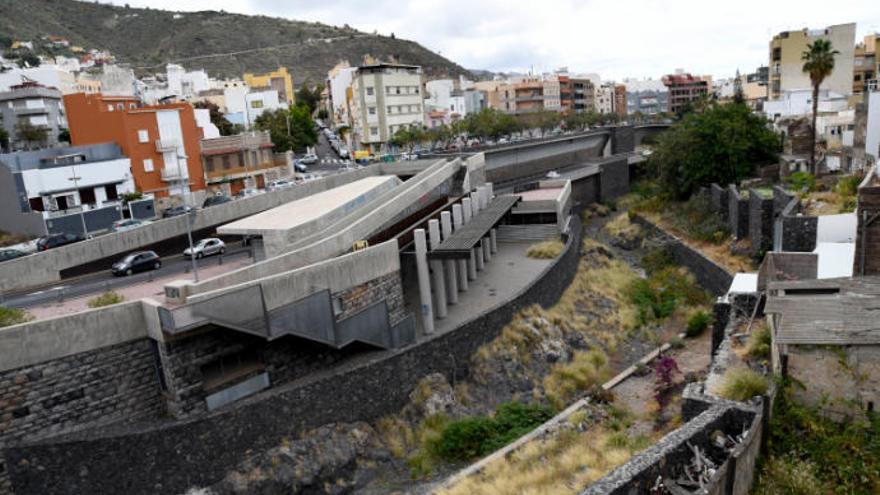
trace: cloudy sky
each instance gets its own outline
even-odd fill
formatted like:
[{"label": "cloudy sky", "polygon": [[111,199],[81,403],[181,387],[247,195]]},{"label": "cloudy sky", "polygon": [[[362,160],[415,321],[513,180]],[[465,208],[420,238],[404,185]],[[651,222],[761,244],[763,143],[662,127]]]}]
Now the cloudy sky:
[{"label": "cloudy sky", "polygon": [[116,3],[174,10],[220,10],[248,14],[261,14],[338,25],[348,24],[356,29],[412,39],[470,69],[487,69],[497,71],[545,71],[567,66],[572,72],[596,72],[608,79],[658,77],[677,68],[718,77],[730,76],[738,69],[745,73],[767,62],[767,43],[774,33],[806,27],[816,28],[838,23],[858,22],[857,39],[868,33],[880,31],[880,3],[876,0],[747,0],[718,2],[701,0],[250,0],[112,0]]}]

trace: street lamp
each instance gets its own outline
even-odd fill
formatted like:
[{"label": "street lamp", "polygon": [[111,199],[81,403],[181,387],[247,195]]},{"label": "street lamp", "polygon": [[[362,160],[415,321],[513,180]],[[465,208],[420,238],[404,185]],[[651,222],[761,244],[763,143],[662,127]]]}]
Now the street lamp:
[{"label": "street lamp", "polygon": [[194,282],[199,283],[198,264],[196,260],[196,255],[194,249],[192,233],[192,227],[195,221],[196,211],[194,208],[190,208],[186,215],[187,231],[190,252],[190,256],[194,277]]},{"label": "street lamp", "polygon": [[81,178],[76,175],[75,166],[71,165],[72,177],[68,178],[68,180],[72,180],[74,184],[76,195],[79,200],[81,212],[80,213],[83,232],[83,236],[87,237],[89,233],[86,224],[84,217],[84,207],[80,193],[79,194],[78,182]]}]

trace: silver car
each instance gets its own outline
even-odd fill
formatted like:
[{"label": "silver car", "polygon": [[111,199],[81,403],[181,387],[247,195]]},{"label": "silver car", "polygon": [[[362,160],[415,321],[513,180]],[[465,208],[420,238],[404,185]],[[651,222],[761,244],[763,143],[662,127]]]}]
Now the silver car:
[{"label": "silver car", "polygon": [[183,253],[185,257],[191,257],[195,252],[195,258],[200,259],[206,256],[225,253],[225,243],[221,240],[217,238],[207,238],[199,241],[191,248],[186,248]]}]

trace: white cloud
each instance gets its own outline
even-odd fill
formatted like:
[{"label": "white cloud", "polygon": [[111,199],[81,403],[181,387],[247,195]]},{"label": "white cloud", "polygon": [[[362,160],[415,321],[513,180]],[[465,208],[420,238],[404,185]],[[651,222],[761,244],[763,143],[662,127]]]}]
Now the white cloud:
[{"label": "white cloud", "polygon": [[[190,0],[185,3],[185,10],[223,10],[240,13],[270,15],[337,25],[346,24],[367,32],[376,31],[414,40],[468,68],[504,71],[551,70],[564,65],[577,72],[596,72],[609,79],[628,77],[658,77],[677,68],[722,77],[731,75],[738,69],[745,73],[767,62],[767,45],[772,35],[780,31],[848,22],[858,22],[858,36],[880,30],[880,10],[874,0],[857,0],[829,4],[825,1],[809,0],[712,2],[704,0],[542,0],[325,0],[321,2],[278,0]],[[127,0],[131,5],[180,10],[182,2],[169,0]]]}]

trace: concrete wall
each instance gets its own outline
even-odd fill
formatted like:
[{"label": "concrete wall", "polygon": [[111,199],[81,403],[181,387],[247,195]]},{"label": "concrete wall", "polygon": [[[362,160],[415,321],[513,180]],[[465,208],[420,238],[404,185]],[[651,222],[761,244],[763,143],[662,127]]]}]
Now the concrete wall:
[{"label": "concrete wall", "polygon": [[609,139],[609,132],[604,130],[585,135],[565,138],[531,144],[526,144],[485,152],[486,170],[486,180],[500,187],[506,182],[538,174],[542,175],[551,170],[583,162],[600,156],[607,140]]},{"label": "concrete wall", "polygon": [[719,215],[724,223],[729,221],[729,191],[715,183],[711,183],[709,190],[709,194],[711,205]]},{"label": "concrete wall", "polygon": [[820,409],[824,413],[839,420],[844,418],[863,414],[869,404],[873,404],[875,409],[880,405],[880,345],[830,346],[790,345],[783,346],[781,351],[787,358],[787,376],[810,386],[805,388],[797,387],[792,388],[796,399],[806,405]]},{"label": "concrete wall", "polygon": [[[468,357],[482,345],[492,340],[520,309],[536,304],[553,305],[574,277],[580,257],[581,226],[578,218],[573,216],[571,233],[565,252],[532,284],[509,301],[499,301],[498,305],[455,329],[399,351],[383,351],[295,381],[200,417],[157,425],[120,425],[6,450],[6,459],[17,495],[65,493],[104,493],[151,494],[160,486],[164,493],[180,493],[192,486],[214,483],[238,463],[247,451],[265,449],[308,429],[330,422],[373,420],[398,410],[408,401],[408,395],[422,377],[438,371],[450,379],[465,377],[468,372]],[[108,473],[125,473],[125,476],[108,476]]]},{"label": "concrete wall", "polygon": [[617,159],[600,164],[599,190],[599,198],[601,202],[607,202],[612,201],[628,193],[630,182],[628,161],[626,157],[621,157]]},{"label": "concrete wall", "polygon": [[[41,213],[21,210],[23,206],[20,202],[15,183],[15,177],[7,166],[0,164],[0,230],[32,236],[40,236],[46,234],[46,228]],[[0,283],[0,289],[2,289],[2,283]],[[27,198],[23,198],[26,203]]]},{"label": "concrete wall", "polygon": [[[128,231],[100,236],[90,240],[57,248],[0,264],[0,292],[21,289],[60,280],[60,271],[106,258],[115,260],[118,255],[145,247],[173,237],[185,236],[187,216],[180,216],[157,221],[147,226]],[[379,175],[379,166],[371,166],[354,171],[330,176],[291,188],[242,199],[197,211],[193,229],[198,230],[209,228],[332,188],[355,181],[368,176]]]},{"label": "concrete wall", "polygon": [[728,220],[730,232],[737,240],[746,238],[748,235],[749,220],[748,211],[748,199],[741,197],[736,186],[732,184],[728,186]]},{"label": "concrete wall", "polygon": [[773,228],[774,224],[773,211],[774,200],[763,196],[760,192],[755,189],[749,189],[749,230],[750,248],[751,254],[756,256],[771,250],[773,246]]}]

